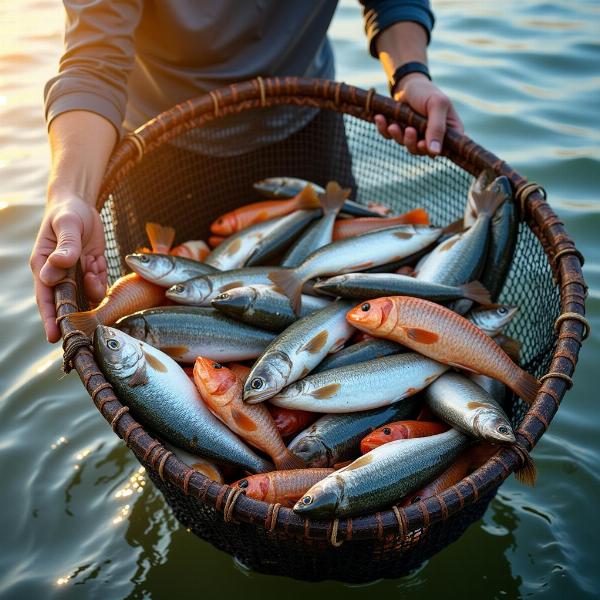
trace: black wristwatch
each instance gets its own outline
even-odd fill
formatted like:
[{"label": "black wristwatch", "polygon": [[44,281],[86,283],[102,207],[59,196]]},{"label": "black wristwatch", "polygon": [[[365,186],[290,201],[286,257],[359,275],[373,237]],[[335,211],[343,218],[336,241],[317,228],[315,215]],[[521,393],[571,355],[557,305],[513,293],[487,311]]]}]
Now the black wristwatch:
[{"label": "black wristwatch", "polygon": [[432,79],[427,66],[422,63],[414,61],[415,62],[409,62],[402,65],[395,71],[389,83],[390,96],[393,96],[395,88],[400,80],[405,76],[412,73],[420,73],[426,76],[430,80]]}]

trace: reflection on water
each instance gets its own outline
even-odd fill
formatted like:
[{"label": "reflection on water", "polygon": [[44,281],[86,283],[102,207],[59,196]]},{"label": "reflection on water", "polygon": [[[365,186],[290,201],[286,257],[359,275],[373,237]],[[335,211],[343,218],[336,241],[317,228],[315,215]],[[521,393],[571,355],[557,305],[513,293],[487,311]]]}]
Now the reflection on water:
[{"label": "reflection on water", "polygon": [[[585,272],[590,288],[588,308],[593,330],[580,359],[575,386],[534,454],[539,472],[537,487],[528,489],[509,479],[483,518],[460,539],[407,578],[360,587],[327,582],[314,585],[245,572],[233,560],[180,527],[131,454],[95,410],[76,376],[60,377],[60,349],[46,345],[39,322],[26,262],[43,207],[48,158],[41,102],[43,84],[55,71],[61,44],[63,20],[60,3],[48,0],[4,0],[0,6],[0,265],[4,283],[0,288],[0,450],[3,495],[0,516],[0,598],[181,598],[240,593],[249,598],[266,596],[351,598],[377,594],[431,598],[443,594],[479,598],[539,596],[547,598],[596,597],[600,579],[595,562],[598,529],[594,502],[599,490],[595,358],[599,353],[600,309],[600,202],[599,44],[600,6],[594,1],[513,2],[433,1],[438,19],[430,56],[435,80],[453,98],[471,136],[547,188],[550,198],[586,258]],[[342,1],[330,32],[337,52],[338,79],[386,92],[381,67],[367,55],[357,1]]]}]

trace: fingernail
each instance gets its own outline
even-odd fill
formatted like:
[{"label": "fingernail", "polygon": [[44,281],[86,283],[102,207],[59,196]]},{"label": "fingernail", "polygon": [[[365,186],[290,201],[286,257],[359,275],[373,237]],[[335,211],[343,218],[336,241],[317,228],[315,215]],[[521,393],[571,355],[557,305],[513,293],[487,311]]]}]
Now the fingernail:
[{"label": "fingernail", "polygon": [[435,140],[430,143],[429,147],[432,153],[440,153],[441,149],[441,145],[439,141]]}]

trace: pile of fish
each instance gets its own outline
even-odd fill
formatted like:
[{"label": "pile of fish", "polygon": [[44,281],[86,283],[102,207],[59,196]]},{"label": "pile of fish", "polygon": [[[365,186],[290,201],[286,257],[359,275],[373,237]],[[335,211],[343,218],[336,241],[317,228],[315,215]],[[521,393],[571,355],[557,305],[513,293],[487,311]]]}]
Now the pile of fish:
[{"label": "pile of fish", "polygon": [[[69,315],[73,326],[93,337],[96,360],[110,384],[133,415],[189,465],[214,480],[241,488],[248,497],[284,505],[303,515],[320,518],[353,516],[408,503],[439,493],[482,465],[500,446],[516,443],[509,416],[513,393],[531,404],[541,383],[518,366],[519,342],[501,333],[518,308],[496,304],[510,268],[517,237],[517,222],[508,179],[483,172],[469,189],[464,218],[445,227],[430,225],[428,214],[420,208],[392,217],[379,204],[368,208],[349,200],[350,191],[330,181],[325,189],[303,180],[274,178],[254,184],[264,199],[221,215],[212,225],[208,243],[195,239],[172,248],[176,233],[171,227],[147,224],[150,246],[124,257],[132,272],[113,283],[104,300],[92,310]],[[536,472],[530,460],[516,476],[532,484]]]}]

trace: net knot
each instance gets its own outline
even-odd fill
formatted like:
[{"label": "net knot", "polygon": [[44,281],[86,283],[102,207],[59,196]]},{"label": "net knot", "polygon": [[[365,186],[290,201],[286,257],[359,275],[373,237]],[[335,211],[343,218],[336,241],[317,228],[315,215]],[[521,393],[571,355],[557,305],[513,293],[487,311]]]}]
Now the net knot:
[{"label": "net knot", "polygon": [[540,184],[533,182],[526,182],[517,189],[516,192],[515,197],[520,207],[520,214],[522,219],[525,213],[525,207],[527,202],[531,195],[537,192],[541,194],[544,200],[548,199],[547,198],[547,194],[544,188]]},{"label": "net knot", "polygon": [[575,255],[579,261],[581,266],[583,266],[585,262],[585,259],[581,252],[574,247],[569,248],[565,248],[559,251],[553,256],[554,265],[558,265],[558,261],[560,257],[567,255]]},{"label": "net knot", "polygon": [[573,381],[571,377],[564,373],[556,371],[550,371],[539,378],[539,381],[543,383],[546,379],[557,378],[564,380],[567,384],[567,389],[571,389],[573,385]]},{"label": "net knot", "polygon": [[230,522],[234,519],[232,517],[235,504],[240,496],[246,492],[241,488],[235,488],[227,497],[223,511],[223,518],[225,522]]},{"label": "net knot", "polygon": [[62,346],[63,348],[63,364],[62,369],[65,374],[69,374],[74,367],[73,361],[81,348],[87,348],[91,353],[92,349],[92,344],[90,340],[82,330],[73,330],[64,335]]},{"label": "net knot", "polygon": [[330,538],[330,542],[333,547],[339,547],[343,544],[344,540],[339,540],[337,539],[339,524],[339,518],[335,518],[333,521],[332,526]]},{"label": "net knot", "polygon": [[578,313],[572,312],[565,312],[560,315],[556,320],[554,326],[555,330],[558,331],[562,322],[566,320],[576,320],[582,323],[584,327],[584,329],[582,337],[582,341],[588,338],[591,328],[589,321],[582,315]]}]

